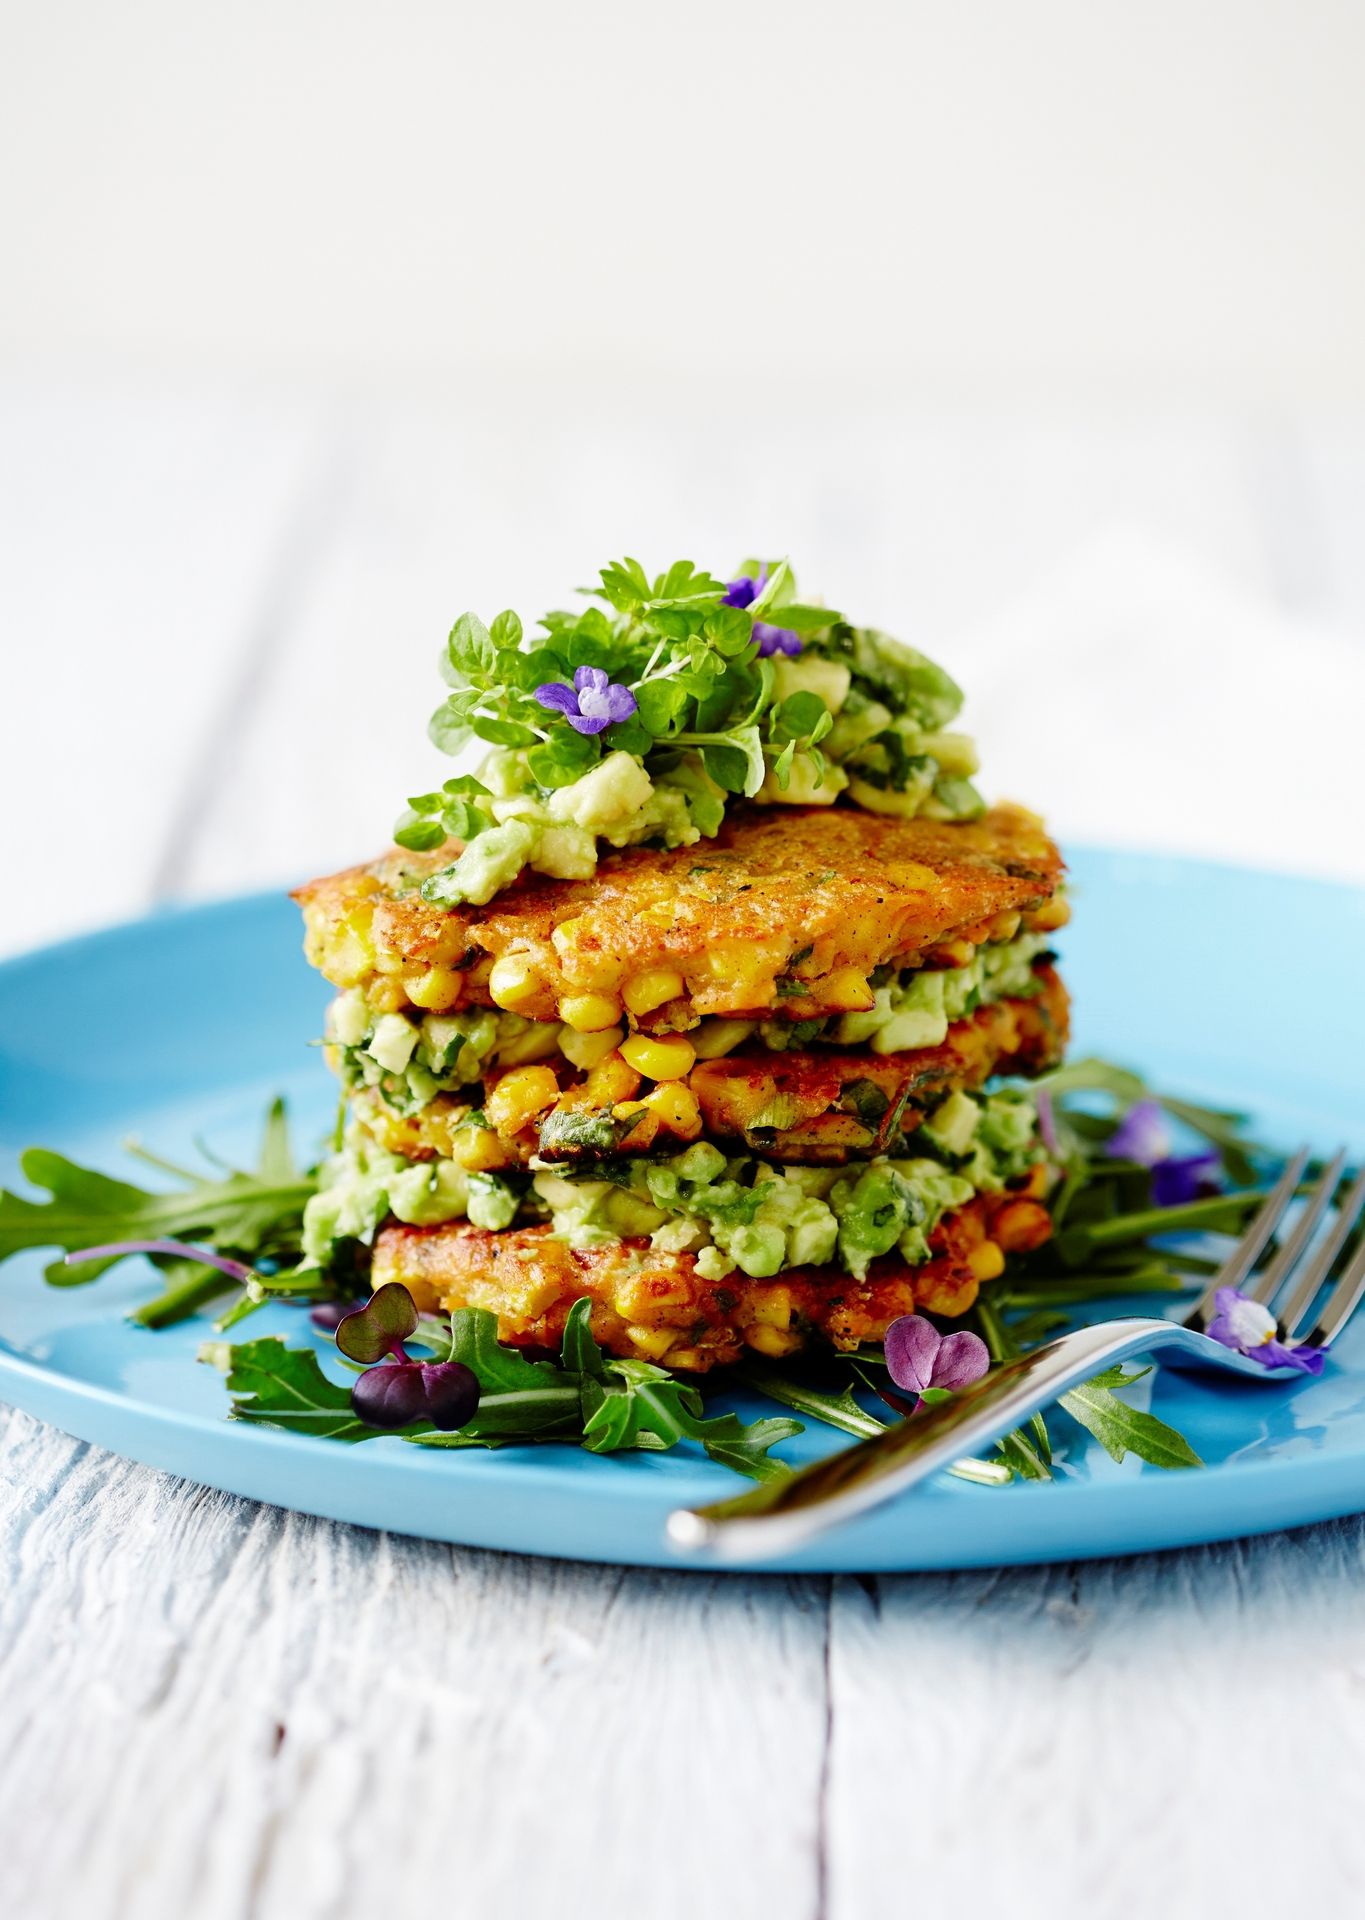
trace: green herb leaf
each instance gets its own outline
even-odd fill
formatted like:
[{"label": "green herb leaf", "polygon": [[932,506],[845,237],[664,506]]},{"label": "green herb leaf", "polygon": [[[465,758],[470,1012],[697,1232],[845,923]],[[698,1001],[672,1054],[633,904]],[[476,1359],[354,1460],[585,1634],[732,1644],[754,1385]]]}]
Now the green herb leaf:
[{"label": "green herb leaf", "polygon": [[349,1387],[336,1384],[324,1374],[313,1349],[289,1348],[281,1338],[269,1337],[247,1342],[210,1342],[200,1347],[198,1358],[223,1373],[232,1398],[231,1417],[352,1443],[372,1437],[378,1431],[358,1419],[352,1411]]},{"label": "green herb leaf", "polygon": [[[700,1444],[715,1460],[751,1477],[765,1480],[788,1470],[769,1456],[771,1447],[801,1430],[798,1421],[768,1418],[747,1425],[733,1412],[707,1417],[698,1389],[643,1361],[619,1360],[599,1350],[590,1329],[591,1302],[577,1301],[567,1322],[561,1362],[534,1360],[498,1343],[496,1315],[479,1309],[458,1309],[445,1324],[425,1319],[409,1337],[428,1348],[436,1360],[460,1360],[477,1374],[481,1392],[478,1410],[464,1428],[442,1433],[424,1423],[400,1430],[402,1439],[430,1448],[457,1448],[561,1440],[598,1452],[628,1449],[665,1450],[685,1440]],[[353,1442],[382,1436],[351,1413],[349,1389],[327,1379],[312,1349],[292,1349],[276,1338],[238,1344],[210,1342],[199,1355],[225,1373],[237,1417]],[[407,1314],[385,1319],[406,1325]]]},{"label": "green herb leaf", "polygon": [[[303,1207],[316,1189],[315,1176],[297,1172],[288,1145],[283,1101],[275,1101],[268,1112],[256,1171],[185,1171],[154,1161],[182,1181],[181,1191],[155,1192],[109,1177],[50,1151],[33,1147],[21,1157],[24,1177],[51,1196],[43,1202],[0,1190],[0,1262],[27,1248],[58,1248],[67,1253],[115,1241],[164,1238],[203,1242],[250,1265],[263,1256],[290,1266],[299,1259]],[[116,1262],[112,1258],[69,1266],[56,1261],[44,1271],[53,1285],[70,1286],[92,1281]],[[183,1311],[187,1312],[237,1283],[216,1272],[201,1275]]]},{"label": "green herb leaf", "polygon": [[517,614],[509,609],[498,614],[492,622],[490,637],[494,646],[501,652],[515,650],[520,646],[523,635],[522,622]]},{"label": "green herb leaf", "polygon": [[1129,1451],[1150,1464],[1169,1469],[1196,1467],[1204,1464],[1179,1432],[1149,1413],[1133,1407],[1118,1399],[1114,1389],[1134,1385],[1144,1374],[1126,1376],[1121,1368],[1114,1368],[1062,1396],[1059,1404],[1099,1442],[1116,1462],[1121,1462]]},{"label": "green herb leaf", "polygon": [[456,621],[447,641],[447,656],[450,666],[457,677],[456,684],[474,680],[493,671],[497,661],[497,648],[488,630],[475,613],[464,613]]},{"label": "green herb leaf", "polygon": [[552,789],[572,784],[597,763],[601,753],[600,736],[581,735],[570,729],[554,732],[549,740],[530,749],[527,754],[527,767],[538,785]]}]

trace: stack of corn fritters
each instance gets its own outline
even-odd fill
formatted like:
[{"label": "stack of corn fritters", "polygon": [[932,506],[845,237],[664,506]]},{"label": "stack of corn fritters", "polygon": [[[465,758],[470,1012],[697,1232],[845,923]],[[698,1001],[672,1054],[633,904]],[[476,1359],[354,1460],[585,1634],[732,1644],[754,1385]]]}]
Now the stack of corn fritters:
[{"label": "stack of corn fritters", "polygon": [[609,852],[586,881],[524,875],[484,907],[431,905],[418,887],[453,851],[393,855],[300,889],[309,958],[339,991],[327,1017],[328,1056],[346,1088],[346,1136],[306,1222],[311,1256],[334,1261],[339,1244],[369,1251],[371,1285],[399,1280],[422,1308],[477,1306],[495,1311],[504,1342],[554,1348],[574,1300],[589,1296],[594,1336],[614,1353],[699,1372],[753,1350],[777,1358],[819,1339],[844,1349],[881,1339],[890,1321],[916,1308],[959,1315],[1007,1260],[1048,1237],[1044,1197],[1054,1176],[1027,1089],[997,1087],[996,1075],[1032,1076],[1058,1062],[1066,1041],[1067,996],[1052,966],[1049,937],[1066,919],[1059,854],[1033,815],[1003,806],[964,823],[891,818],[850,807],[735,808],[716,837],[687,848]]}]

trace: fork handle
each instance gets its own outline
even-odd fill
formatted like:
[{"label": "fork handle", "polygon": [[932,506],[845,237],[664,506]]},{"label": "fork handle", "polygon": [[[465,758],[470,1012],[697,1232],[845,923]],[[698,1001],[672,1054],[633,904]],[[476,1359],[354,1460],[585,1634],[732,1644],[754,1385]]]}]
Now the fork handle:
[{"label": "fork handle", "polygon": [[883,1503],[968,1454],[997,1439],[1105,1367],[1133,1355],[1173,1347],[1202,1355],[1209,1345],[1205,1336],[1163,1319],[1128,1318],[1080,1328],[997,1368],[972,1385],[869,1438],[778,1480],[763,1483],[741,1496],[696,1510],[678,1509],[668,1519],[668,1536],[674,1547],[718,1561],[787,1555],[831,1527]]}]

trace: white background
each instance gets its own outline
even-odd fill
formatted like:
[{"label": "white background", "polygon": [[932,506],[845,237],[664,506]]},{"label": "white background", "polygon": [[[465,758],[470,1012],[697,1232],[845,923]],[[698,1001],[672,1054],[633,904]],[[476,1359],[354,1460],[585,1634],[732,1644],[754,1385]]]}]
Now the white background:
[{"label": "white background", "polygon": [[[537,613],[621,550],[724,567],[745,551],[791,552],[805,586],[939,655],[966,684],[987,787],[1042,807],[1064,840],[1107,839],[1365,880],[1359,744],[1365,705],[1365,11],[1352,4],[1090,4],[557,6],[0,4],[0,948],[10,950],[179,898],[287,883],[367,854],[439,764],[422,738],[440,639],[463,606]],[[457,1909],[491,1920],[860,1920],[893,1906],[1041,1920],[1357,1915],[1364,1872],[1365,1522],[1121,1562],[896,1579],[715,1579],[558,1565],[363,1533],[186,1486],[0,1409],[0,1909],[23,1920],[301,1920]],[[1275,924],[1251,929],[1311,983],[1313,961]],[[1341,1008],[1343,1058],[1365,1060],[1360,1008]]]},{"label": "white background", "polygon": [[227,9],[138,0],[109,9],[84,0],[8,1],[0,73],[0,230],[5,238],[0,338],[23,350],[114,347],[146,359],[421,381],[475,367],[775,377],[784,413],[799,415],[811,379],[873,394],[1072,395],[1132,389],[1259,409],[1365,404],[1365,128],[1360,110],[1365,14],[1352,0],[974,0],[963,6],[887,0],[693,0],[685,7],[522,0],[494,7],[424,0],[242,0]]}]

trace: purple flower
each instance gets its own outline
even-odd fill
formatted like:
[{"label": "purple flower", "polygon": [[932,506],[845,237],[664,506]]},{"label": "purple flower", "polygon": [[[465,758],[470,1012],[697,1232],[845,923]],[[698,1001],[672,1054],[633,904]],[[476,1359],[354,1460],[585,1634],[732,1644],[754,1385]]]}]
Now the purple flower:
[{"label": "purple flower", "polygon": [[1220,1190],[1221,1156],[1211,1147],[1188,1155],[1173,1154],[1170,1128],[1159,1102],[1151,1098],[1140,1100],[1131,1107],[1107,1143],[1106,1152],[1113,1157],[1131,1160],[1151,1170],[1152,1203],[1159,1207],[1177,1206]]},{"label": "purple flower", "polygon": [[[794,631],[780,628],[761,621],[754,621],[751,635],[758,644],[760,656],[767,657],[779,652],[792,657],[802,652],[802,642]],[[741,576],[729,583],[722,604],[745,608],[749,607],[763,589],[768,577],[768,569],[764,566],[757,577]]]},{"label": "purple flower", "polygon": [[1173,1142],[1167,1121],[1160,1105],[1156,1100],[1148,1098],[1137,1101],[1122,1119],[1108,1143],[1107,1151],[1112,1157],[1130,1159],[1150,1169],[1170,1157]]},{"label": "purple flower", "polygon": [[1221,1155],[1211,1148],[1185,1156],[1170,1156],[1152,1168],[1151,1188],[1153,1204],[1159,1207],[1177,1206],[1220,1191]]},{"label": "purple flower", "polygon": [[990,1356],[984,1341],[971,1331],[960,1331],[943,1337],[928,1318],[914,1313],[894,1320],[887,1329],[884,1348],[888,1371],[894,1384],[903,1391],[921,1394],[930,1389],[956,1390],[979,1379],[989,1370]]},{"label": "purple flower", "polygon": [[1279,1340],[1277,1323],[1269,1309],[1232,1287],[1221,1287],[1215,1294],[1216,1315],[1207,1328],[1209,1336],[1231,1349],[1267,1367],[1288,1367],[1316,1377],[1322,1372],[1325,1360],[1324,1349],[1307,1346],[1289,1347]]},{"label": "purple flower", "polygon": [[575,670],[572,688],[566,683],[547,683],[535,689],[535,698],[543,707],[562,713],[572,727],[581,734],[596,735],[610,725],[625,721],[637,710],[636,696],[625,686],[611,681],[605,669],[589,666],[581,666]]}]

